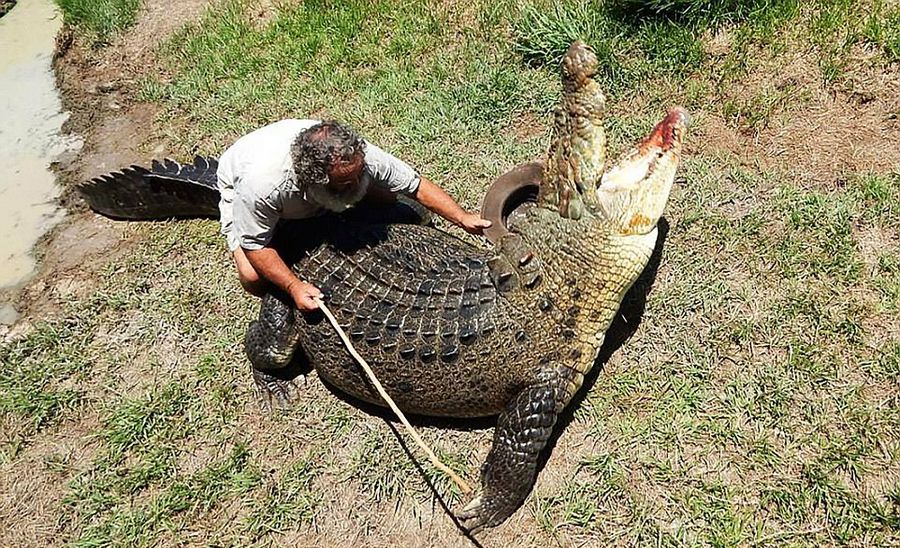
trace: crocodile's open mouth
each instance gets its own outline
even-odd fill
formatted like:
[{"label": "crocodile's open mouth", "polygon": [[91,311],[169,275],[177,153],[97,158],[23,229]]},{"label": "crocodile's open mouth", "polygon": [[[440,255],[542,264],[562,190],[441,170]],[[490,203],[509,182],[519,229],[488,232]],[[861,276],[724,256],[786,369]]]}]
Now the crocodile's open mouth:
[{"label": "crocodile's open mouth", "polygon": [[[682,107],[673,107],[651,133],[604,174],[597,192],[601,206],[612,201],[604,198],[621,194],[643,194],[640,198],[630,204],[639,209],[626,223],[629,230],[650,229],[650,224],[655,225],[654,212],[665,204],[680,151],[681,139],[690,122],[690,115]],[[485,235],[493,244],[508,231],[509,221],[536,201],[543,173],[544,162],[532,162],[518,166],[499,177],[489,188],[482,202],[481,215],[492,222],[492,227],[485,231]],[[608,217],[618,216],[611,210],[606,212]],[[634,218],[639,218],[643,223],[635,223]],[[638,227],[637,224],[647,224],[649,227]]]},{"label": "crocodile's open mouth", "polygon": [[609,168],[603,175],[597,193],[627,191],[647,182],[653,181],[655,173],[673,159],[677,161],[684,130],[688,127],[690,118],[687,112],[680,107],[674,107],[667,114],[665,118],[656,125],[651,133],[637,145],[621,158],[617,164]]}]

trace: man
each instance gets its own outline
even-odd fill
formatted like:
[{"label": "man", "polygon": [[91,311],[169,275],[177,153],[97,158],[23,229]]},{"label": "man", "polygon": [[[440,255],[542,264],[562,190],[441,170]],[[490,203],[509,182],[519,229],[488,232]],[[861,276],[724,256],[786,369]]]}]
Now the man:
[{"label": "man", "polygon": [[300,311],[310,311],[317,308],[314,298],[323,296],[318,287],[297,278],[270,243],[280,220],[311,218],[327,212],[343,212],[368,194],[399,193],[413,197],[430,210],[470,233],[479,234],[492,224],[478,215],[465,211],[443,190],[396,157],[365,141],[350,128],[337,122],[288,119],[258,129],[237,140],[220,158],[217,174],[221,199],[219,204],[222,229],[234,258],[241,284],[247,292],[262,297],[270,283],[289,294]]}]

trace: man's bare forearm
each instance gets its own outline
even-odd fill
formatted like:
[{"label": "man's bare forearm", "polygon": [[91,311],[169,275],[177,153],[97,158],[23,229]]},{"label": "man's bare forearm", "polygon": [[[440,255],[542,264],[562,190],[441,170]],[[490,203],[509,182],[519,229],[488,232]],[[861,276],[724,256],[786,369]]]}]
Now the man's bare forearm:
[{"label": "man's bare forearm", "polygon": [[275,249],[269,247],[265,247],[257,250],[244,250],[247,259],[260,276],[271,282],[280,289],[288,293],[292,292],[290,287],[300,281],[285,263]]},{"label": "man's bare forearm", "polygon": [[258,274],[288,294],[292,299],[297,309],[306,312],[314,310],[319,307],[316,299],[322,297],[322,292],[315,286],[298,278],[284,262],[278,253],[272,248],[265,247],[258,250],[244,250],[248,260]]},{"label": "man's bare forearm", "polygon": [[419,186],[415,194],[415,199],[427,208],[453,223],[459,225],[467,212],[459,206],[453,198],[445,191],[426,178],[421,176]]},{"label": "man's bare forearm", "polygon": [[429,209],[454,224],[473,234],[481,234],[483,230],[492,224],[488,221],[481,218],[479,214],[467,212],[445,191],[426,178],[421,176],[419,186],[414,196],[416,200]]}]

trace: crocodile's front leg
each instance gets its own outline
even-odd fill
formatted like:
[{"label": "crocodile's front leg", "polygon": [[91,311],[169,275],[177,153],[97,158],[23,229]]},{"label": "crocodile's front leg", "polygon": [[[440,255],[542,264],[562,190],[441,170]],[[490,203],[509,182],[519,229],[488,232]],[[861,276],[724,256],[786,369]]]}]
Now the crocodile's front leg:
[{"label": "crocodile's front leg", "polygon": [[301,324],[299,314],[290,301],[288,296],[279,292],[266,294],[261,303],[259,317],[249,325],[244,341],[245,351],[251,363],[253,376],[257,389],[257,395],[261,405],[267,408],[275,407],[284,408],[291,404],[297,389],[294,371],[288,371],[299,343]]},{"label": "crocodile's front leg", "polygon": [[536,474],[538,460],[551,435],[559,414],[568,402],[583,379],[582,374],[565,366],[547,368],[540,373],[536,382],[524,388],[500,416],[495,431],[492,447],[482,468],[481,493],[457,514],[465,527],[474,533],[485,527],[493,527],[503,522],[521,505],[531,490]]}]

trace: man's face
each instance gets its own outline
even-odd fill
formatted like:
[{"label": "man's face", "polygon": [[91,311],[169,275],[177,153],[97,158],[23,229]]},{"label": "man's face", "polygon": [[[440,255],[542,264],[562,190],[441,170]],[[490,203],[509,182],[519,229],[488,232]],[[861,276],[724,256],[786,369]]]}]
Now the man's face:
[{"label": "man's face", "polygon": [[331,168],[328,173],[328,182],[324,184],[311,184],[307,189],[308,196],[322,207],[334,212],[342,212],[360,201],[368,190],[368,179],[362,179],[362,174],[364,167],[364,157],[360,155],[348,162],[339,163]]},{"label": "man's face", "polygon": [[348,162],[340,162],[330,168],[328,175],[328,181],[327,186],[329,190],[337,194],[342,194],[348,192],[352,192],[359,182],[364,168],[364,159],[362,155],[358,155]]}]

